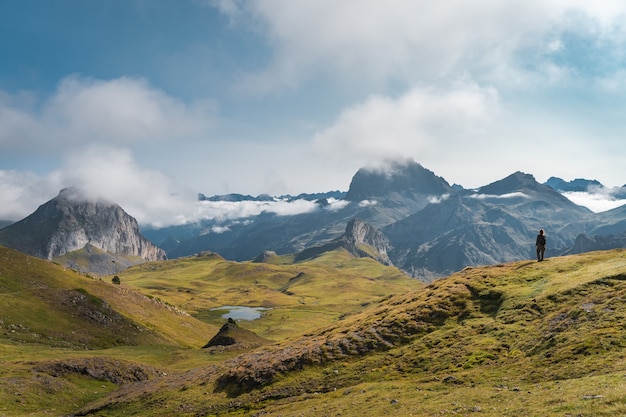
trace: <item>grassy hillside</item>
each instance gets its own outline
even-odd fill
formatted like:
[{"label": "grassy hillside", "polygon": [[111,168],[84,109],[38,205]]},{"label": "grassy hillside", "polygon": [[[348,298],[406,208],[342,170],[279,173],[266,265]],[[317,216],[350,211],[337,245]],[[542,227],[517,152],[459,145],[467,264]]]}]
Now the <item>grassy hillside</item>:
[{"label": "grassy hillside", "polygon": [[170,367],[173,362],[185,363],[185,352],[201,347],[217,333],[218,327],[197,320],[181,310],[162,301],[144,295],[130,287],[88,277],[44,260],[28,256],[14,250],[0,246],[0,415],[30,415],[39,411],[55,414],[52,410],[77,408],[83,403],[116,388],[119,383],[153,377],[159,374],[157,368]]},{"label": "grassy hillside", "polygon": [[343,252],[333,253],[295,266],[290,256],[275,257],[267,264],[228,262],[216,255],[209,254],[181,260],[147,263],[119,274],[121,285],[113,285],[111,277],[93,278],[48,261],[31,257],[0,246],[0,362],[0,415],[56,415],[67,414],[123,385],[142,383],[160,376],[177,377],[182,372],[221,362],[264,340],[242,330],[226,334],[241,339],[234,347],[202,349],[224,323],[223,312],[210,309],[228,304],[272,307],[260,320],[239,323],[274,340],[280,340],[328,325],[348,313],[358,311],[362,306],[393,294],[409,291],[423,285],[398,271],[369,260],[360,261]]},{"label": "grassy hillside", "polygon": [[[626,251],[618,250],[547,259],[543,262],[526,261],[466,269],[426,286],[388,267],[338,251],[298,264],[289,257],[274,257],[267,263],[229,262],[213,254],[139,265],[119,274],[121,285],[82,275],[51,263],[0,247],[0,415],[179,416],[250,415],[263,416],[463,415],[492,416],[626,416]],[[259,320],[237,323],[244,329],[271,341],[254,350],[201,349],[224,322],[212,308],[227,305],[272,307]]]},{"label": "grassy hillside", "polygon": [[194,416],[214,415],[349,416],[382,415],[579,416],[626,416],[626,250],[615,250],[549,259],[544,262],[522,261],[508,264],[466,269],[421,289],[405,292],[372,304],[319,330],[295,340],[285,340],[207,367],[198,367],[172,377],[160,377],[139,384],[127,384],[110,396],[95,401],[83,409],[83,415],[114,416],[128,414],[163,416],[172,414]]},{"label": "grassy hillside", "polygon": [[151,262],[136,266],[118,274],[123,283],[140,289],[144,293],[172,304],[209,323],[219,326],[225,322],[221,316],[225,312],[212,310],[224,306],[270,307],[259,320],[239,323],[245,329],[250,330],[265,338],[276,341],[305,334],[332,323],[346,315],[360,310],[365,306],[389,296],[415,290],[424,287],[422,283],[407,276],[397,269],[385,266],[371,259],[355,258],[342,249],[326,253],[312,260],[294,263],[290,257],[276,257],[268,263],[240,262],[227,261],[215,254],[207,253],[197,256],[162,262]]},{"label": "grassy hillside", "polygon": [[4,330],[0,338],[16,343],[30,343],[53,347],[64,347],[76,349],[93,349],[142,344],[169,344],[192,347],[201,346],[218,328],[195,320],[183,311],[156,299],[148,297],[125,285],[113,285],[110,280],[93,279],[44,260],[28,256],[14,250],[0,247],[0,296],[3,301],[0,305],[1,325]]}]

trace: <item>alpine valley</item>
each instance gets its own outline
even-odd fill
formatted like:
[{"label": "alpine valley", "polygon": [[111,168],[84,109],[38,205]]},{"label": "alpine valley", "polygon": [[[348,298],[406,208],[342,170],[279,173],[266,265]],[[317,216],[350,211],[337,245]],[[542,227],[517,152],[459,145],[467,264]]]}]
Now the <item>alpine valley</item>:
[{"label": "alpine valley", "polygon": [[[350,416],[611,416],[626,414],[626,206],[598,214],[573,203],[561,193],[600,185],[590,180],[536,182],[532,175],[519,172],[472,191],[452,184],[413,161],[396,162],[384,171],[358,170],[347,191],[275,198],[234,195],[199,198],[203,201],[306,201],[315,209],[296,215],[262,214],[229,220],[218,220],[158,229],[142,227],[115,202],[89,199],[82,190],[70,186],[25,218],[0,228],[0,416]],[[544,263],[535,261],[534,240],[540,227],[547,231],[548,249]]]}]

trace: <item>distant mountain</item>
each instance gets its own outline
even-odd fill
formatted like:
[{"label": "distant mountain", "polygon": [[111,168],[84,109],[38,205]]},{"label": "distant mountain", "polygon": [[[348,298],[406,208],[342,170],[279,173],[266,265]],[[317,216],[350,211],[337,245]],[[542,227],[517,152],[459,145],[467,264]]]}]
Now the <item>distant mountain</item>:
[{"label": "distant mountain", "polygon": [[116,204],[101,200],[91,201],[78,188],[62,189],[58,196],[42,205],[31,215],[5,228],[0,230],[0,244],[13,248],[30,255],[50,260],[84,248],[88,246],[116,255],[137,257],[149,261],[166,259],[165,251],[157,247],[141,235],[137,221]]},{"label": "distant mountain", "polygon": [[404,161],[400,162],[393,162],[383,169],[374,169],[362,168],[353,176],[346,199],[350,201],[358,201],[388,197],[394,193],[400,193],[404,196],[441,195],[452,191],[454,189],[442,178],[437,176],[432,172],[424,168],[419,164],[412,161]]},{"label": "distant mountain", "polygon": [[[615,235],[626,231],[626,207],[596,214],[561,195],[566,183],[553,177],[547,184],[539,184],[531,174],[518,172],[472,191],[457,185],[453,186],[415,161],[391,162],[386,168],[375,169],[361,168],[353,177],[341,208],[334,209],[319,199],[318,210],[289,217],[268,213],[235,220],[210,220],[177,228],[143,231],[153,241],[162,243],[171,259],[208,250],[218,253],[227,259],[240,261],[254,259],[267,251],[305,256],[340,245],[349,222],[358,219],[380,232],[385,243],[384,251],[390,263],[415,277],[429,281],[466,267],[534,258],[534,240],[539,229],[544,229],[548,237],[547,257],[571,252],[579,235]],[[574,180],[568,188],[596,185],[596,181]]]},{"label": "distant mountain", "polygon": [[570,181],[566,181],[560,178],[556,177],[550,177],[545,184],[550,187],[556,191],[563,192],[583,192],[589,190],[590,187],[602,187],[602,184],[596,180],[579,179],[575,179]]},{"label": "distant mountain", "polygon": [[426,206],[431,201],[453,191],[447,182],[415,162],[392,163],[386,170],[360,169],[355,176],[345,197],[347,204],[338,210],[330,207],[320,195],[315,195],[318,209],[309,213],[290,216],[283,216],[265,212],[245,219],[227,220],[207,220],[192,226],[173,227],[162,230],[144,230],[145,236],[155,242],[162,243],[170,258],[187,256],[207,250],[216,252],[228,259],[240,261],[253,259],[265,250],[270,250],[280,254],[297,253],[313,246],[324,244],[341,236],[351,220],[357,218],[378,229],[402,219]]},{"label": "distant mountain", "polygon": [[616,200],[626,200],[626,186],[608,188],[596,180],[577,179],[567,182],[557,177],[550,177],[546,183],[543,183],[546,185],[561,193],[572,192],[578,192],[601,193],[605,194]]},{"label": "distant mountain", "polygon": [[222,201],[231,202],[254,201],[273,201],[277,200],[293,201],[301,199],[301,200],[316,201],[316,200],[333,198],[337,199],[341,199],[345,198],[346,193],[339,191],[330,191],[332,192],[318,193],[302,193],[295,196],[289,195],[282,195],[277,197],[273,197],[266,194],[262,194],[255,197],[250,195],[246,195],[233,193],[224,195],[219,195],[207,197],[207,196],[201,193],[198,194],[198,201],[210,201],[217,202]]},{"label": "distant mountain", "polygon": [[198,200],[203,201],[222,201],[229,202],[252,201],[271,201],[275,199],[268,195],[261,195],[254,197],[249,195],[245,195],[233,193],[224,195],[220,195],[212,196],[208,197],[201,193],[198,193]]},{"label": "distant mountain", "polygon": [[578,254],[592,251],[613,249],[618,248],[626,248],[626,232],[623,232],[617,235],[601,235],[589,236],[585,234],[582,234],[577,237],[573,247],[571,253]]},{"label": "distant mountain", "polygon": [[590,210],[576,205],[549,187],[537,183],[531,175],[517,172],[501,180],[480,188],[477,192],[458,193],[440,202],[432,204],[404,219],[381,230],[394,246],[389,255],[396,266],[415,276],[419,276],[429,280],[457,271],[469,265],[483,265],[532,258],[535,237],[540,227],[550,232],[548,254],[552,256],[570,247],[578,233],[585,229],[582,224],[574,230],[560,231],[564,225],[593,215]]}]

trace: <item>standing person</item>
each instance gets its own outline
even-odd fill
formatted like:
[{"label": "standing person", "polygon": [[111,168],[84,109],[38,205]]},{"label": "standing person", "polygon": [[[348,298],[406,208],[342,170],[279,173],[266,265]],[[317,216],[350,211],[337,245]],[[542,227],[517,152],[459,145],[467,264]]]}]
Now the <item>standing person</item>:
[{"label": "standing person", "polygon": [[546,244],[546,238],[543,229],[541,229],[536,239],[536,247],[537,257],[538,261],[543,261],[544,257],[545,250]]}]

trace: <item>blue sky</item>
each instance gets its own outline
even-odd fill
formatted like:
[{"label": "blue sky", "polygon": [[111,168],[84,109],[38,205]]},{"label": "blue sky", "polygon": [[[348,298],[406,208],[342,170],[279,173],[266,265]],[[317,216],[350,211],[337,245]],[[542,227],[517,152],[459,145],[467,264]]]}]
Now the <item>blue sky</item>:
[{"label": "blue sky", "polygon": [[181,214],[198,193],[287,194],[348,189],[352,175],[362,166],[381,166],[387,158],[411,158],[449,181],[469,188],[485,185],[517,171],[529,173],[542,183],[550,177],[596,179],[608,187],[626,185],[626,4],[620,1],[544,0],[466,2],[462,0],[421,1],[331,0],[0,0],[0,219],[18,220],[71,184],[86,187],[117,202],[141,221],[165,222]]}]

